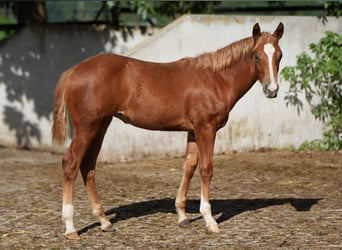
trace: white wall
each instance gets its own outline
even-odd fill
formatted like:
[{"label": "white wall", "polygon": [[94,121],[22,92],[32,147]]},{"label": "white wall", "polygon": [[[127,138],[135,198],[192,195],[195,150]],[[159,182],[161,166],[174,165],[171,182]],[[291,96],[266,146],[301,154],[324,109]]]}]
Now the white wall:
[{"label": "white wall", "polygon": [[[341,19],[329,18],[325,25],[315,17],[283,17],[237,16],[233,17],[223,16],[214,16],[192,15],[182,17],[166,27],[153,36],[126,53],[129,56],[145,60],[160,62],[166,62],[189,56],[194,56],[209,51],[214,51],[235,41],[252,35],[252,26],[259,21],[262,30],[273,32],[280,21],[284,23],[285,29],[284,35],[280,42],[283,53],[283,57],[280,68],[295,64],[297,55],[304,51],[308,51],[309,44],[318,42],[327,30],[342,33]],[[268,99],[264,97],[260,84],[256,83],[254,87],[240,100],[231,113],[228,124],[219,131],[215,147],[215,153],[219,154],[234,150],[246,150],[259,149],[265,147],[276,148],[297,147],[305,140],[312,140],[321,137],[321,124],[314,119],[308,107],[304,106],[304,110],[299,117],[295,108],[291,107],[286,107],[284,97],[289,84],[280,80],[280,90],[276,99]],[[114,119],[106,135],[100,158],[105,161],[127,160],[140,158],[146,156],[176,156],[184,153],[186,140],[186,133],[174,132],[155,132],[143,130],[125,125],[121,121]]]},{"label": "white wall", "polygon": [[[149,36],[136,31],[124,42],[122,33],[109,30],[94,30],[87,27],[68,26],[68,28],[56,26],[48,26],[41,28],[33,27],[20,30],[10,40],[0,42],[0,145],[42,148],[51,147],[51,115],[53,99],[53,93],[59,74],[72,65],[93,54],[110,51],[121,53]],[[195,56],[204,52],[213,51],[230,43],[251,35],[252,27],[256,22],[260,23],[262,30],[273,31],[281,20],[285,26],[285,33],[280,43],[283,53],[282,67],[295,64],[297,54],[307,50],[310,43],[319,41],[326,30],[342,33],[342,19],[329,18],[325,26],[317,17],[277,17],[243,16],[238,17],[224,16],[195,16],[182,17],[127,52],[126,55],[147,60],[162,62],[170,61],[189,56]],[[222,153],[234,150],[249,150],[263,147],[282,148],[292,146],[297,146],[305,140],[311,140],[321,137],[321,125],[314,120],[308,108],[299,116],[294,108],[285,106],[284,96],[289,84],[280,81],[280,91],[277,99],[266,99],[263,94],[260,85],[256,84],[239,102],[231,112],[228,124],[218,132],[215,153]],[[114,119],[106,135],[100,157],[101,161],[112,161],[138,159],[146,156],[157,157],[182,155],[185,149],[186,133],[155,132],[142,130],[125,124],[119,120]]]}]

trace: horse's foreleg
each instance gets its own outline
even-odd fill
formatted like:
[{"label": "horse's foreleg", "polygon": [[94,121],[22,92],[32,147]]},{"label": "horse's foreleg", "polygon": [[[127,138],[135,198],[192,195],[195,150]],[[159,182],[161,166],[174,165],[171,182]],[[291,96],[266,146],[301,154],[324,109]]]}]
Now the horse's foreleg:
[{"label": "horse's foreleg", "polygon": [[201,192],[200,211],[206,223],[207,230],[214,233],[219,232],[219,229],[217,223],[213,217],[212,218],[211,206],[209,202],[210,198],[210,185],[213,174],[213,153],[216,131],[213,127],[207,126],[196,131],[196,137],[199,153],[200,170],[201,186]]},{"label": "horse's foreleg", "polygon": [[190,221],[187,217],[185,212],[186,208],[187,195],[190,181],[194,173],[198,163],[198,153],[197,146],[195,140],[194,135],[189,133],[188,135],[188,139],[186,151],[186,158],[183,165],[183,174],[179,189],[177,195],[175,203],[176,210],[178,215],[178,225],[182,227],[189,225]]},{"label": "horse's foreleg", "polygon": [[95,181],[95,170],[97,158],[103,141],[104,136],[106,132],[107,128],[111,121],[111,118],[101,123],[100,127],[98,128],[98,132],[87,153],[84,159],[80,168],[82,176],[88,195],[90,202],[91,202],[93,215],[100,221],[102,231],[113,231],[114,228],[104,213],[104,209],[97,192]]}]

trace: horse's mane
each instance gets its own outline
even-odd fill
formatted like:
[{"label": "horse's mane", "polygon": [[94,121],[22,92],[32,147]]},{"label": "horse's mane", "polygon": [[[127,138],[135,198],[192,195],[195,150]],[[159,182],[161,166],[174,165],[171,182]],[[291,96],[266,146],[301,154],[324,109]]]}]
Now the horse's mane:
[{"label": "horse's mane", "polygon": [[196,57],[191,57],[182,59],[192,67],[203,69],[211,69],[214,71],[219,71],[224,68],[229,67],[233,63],[245,58],[253,52],[255,48],[259,46],[260,44],[270,40],[272,36],[270,33],[263,32],[255,45],[253,37],[249,37],[235,42],[214,52],[204,53]]}]

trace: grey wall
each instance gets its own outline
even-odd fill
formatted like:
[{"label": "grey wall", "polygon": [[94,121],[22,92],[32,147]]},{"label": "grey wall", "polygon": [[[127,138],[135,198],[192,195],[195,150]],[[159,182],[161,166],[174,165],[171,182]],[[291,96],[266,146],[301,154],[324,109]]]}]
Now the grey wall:
[{"label": "grey wall", "polygon": [[[184,16],[148,38],[153,29],[144,34],[139,30],[124,30],[116,31],[104,26],[99,27],[70,25],[66,26],[53,25],[25,27],[9,39],[0,43],[0,145],[40,148],[51,148],[51,115],[54,89],[60,74],[70,66],[92,55],[103,52],[123,53],[131,48],[126,55],[147,60],[163,62],[174,60],[187,56],[194,56],[207,51],[214,51],[235,41],[251,35],[253,23],[259,22],[263,31],[273,31],[281,20],[285,26],[285,32],[280,44],[283,51],[283,59],[280,66],[295,65],[296,55],[308,50],[308,45],[313,42],[318,42],[326,30],[342,33],[342,19],[329,18],[325,26],[316,17],[307,17],[213,16]],[[321,124],[314,120],[307,105],[300,117],[294,109],[285,105],[284,96],[289,84],[281,81],[278,99],[266,99],[262,93],[260,84],[256,84],[238,103],[230,114],[230,119],[227,125],[219,131],[214,153],[223,153],[234,150],[249,150],[264,147],[282,148],[292,146],[297,146],[305,140],[315,139],[321,137]],[[137,159],[147,156],[159,157],[182,155],[185,149],[186,133],[178,133],[147,131],[124,124],[120,120],[114,119],[106,135],[99,160],[112,161]]]},{"label": "grey wall", "polygon": [[148,32],[143,33],[138,29],[123,29],[116,31],[105,26],[77,25],[52,25],[38,26],[32,25],[21,29],[8,39],[0,43],[0,144],[25,148],[40,147],[50,147],[50,138],[51,116],[53,101],[53,93],[60,74],[69,67],[92,55],[104,52],[124,53],[128,49],[149,36]]}]

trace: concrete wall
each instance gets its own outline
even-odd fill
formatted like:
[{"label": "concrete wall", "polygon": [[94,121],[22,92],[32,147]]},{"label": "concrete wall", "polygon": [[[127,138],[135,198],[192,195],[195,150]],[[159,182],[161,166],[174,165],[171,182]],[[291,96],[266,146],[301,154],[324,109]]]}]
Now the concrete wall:
[{"label": "concrete wall", "polygon": [[151,30],[144,32],[139,29],[128,29],[114,30],[107,26],[77,25],[31,25],[21,29],[8,39],[0,42],[0,145],[13,146],[25,148],[45,148],[51,146],[51,114],[53,106],[53,93],[60,74],[69,67],[92,55],[105,52],[123,53],[148,37]]},{"label": "concrete wall", "polygon": [[[329,18],[325,25],[315,17],[285,17],[235,16],[237,17],[191,15],[180,18],[125,54],[129,56],[150,61],[163,62],[171,61],[188,56],[194,56],[209,51],[214,51],[235,41],[252,35],[252,27],[256,22],[260,23],[262,30],[273,32],[281,20],[285,26],[285,33],[279,44],[283,51],[283,57],[280,69],[286,66],[295,64],[297,55],[304,51],[308,51],[309,43],[318,42],[326,30],[342,33],[341,19]],[[251,150],[266,147],[276,148],[297,147],[305,140],[321,138],[321,124],[314,119],[308,106],[304,106],[304,110],[299,117],[295,108],[291,107],[286,107],[284,99],[285,93],[288,88],[288,83],[280,80],[280,90],[277,99],[268,99],[264,97],[260,84],[256,83],[254,87],[240,100],[231,113],[228,124],[219,131],[215,147],[215,153],[219,154],[235,150]],[[107,161],[118,160],[124,160],[149,156],[154,156],[158,157],[180,155],[184,153],[186,140],[186,133],[172,132],[154,132],[146,131],[125,125],[120,121],[115,119],[112,123],[106,136],[103,149],[100,158]]]},{"label": "concrete wall", "polygon": [[[307,50],[310,43],[319,41],[326,30],[342,33],[341,19],[329,18],[325,26],[316,17],[249,17],[205,16],[184,16],[146,40],[148,34],[143,34],[138,30],[115,31],[105,27],[75,26],[59,27],[61,26],[27,27],[17,32],[12,38],[0,43],[0,145],[39,148],[51,147],[51,115],[54,89],[60,73],[72,65],[89,56],[103,52],[122,53],[136,45],[127,55],[141,59],[162,62],[175,60],[187,56],[194,56],[207,51],[213,51],[232,42],[251,35],[253,23],[259,22],[263,30],[273,31],[281,20],[285,26],[285,33],[280,43],[283,53],[282,67],[295,64],[296,55]],[[298,145],[306,139],[310,140],[321,137],[321,125],[313,119],[307,107],[299,117],[294,108],[286,108],[284,98],[288,83],[280,82],[281,87],[279,97],[271,100],[264,97],[260,85],[256,84],[240,101],[231,113],[229,122],[218,134],[215,152],[222,153],[234,150],[247,150],[268,147],[280,148]],[[112,161],[138,159],[147,156],[157,157],[181,155],[185,150],[186,133],[155,132],[138,129],[114,119],[106,135],[100,158],[104,161]],[[145,41],[137,45],[141,40]]]}]

